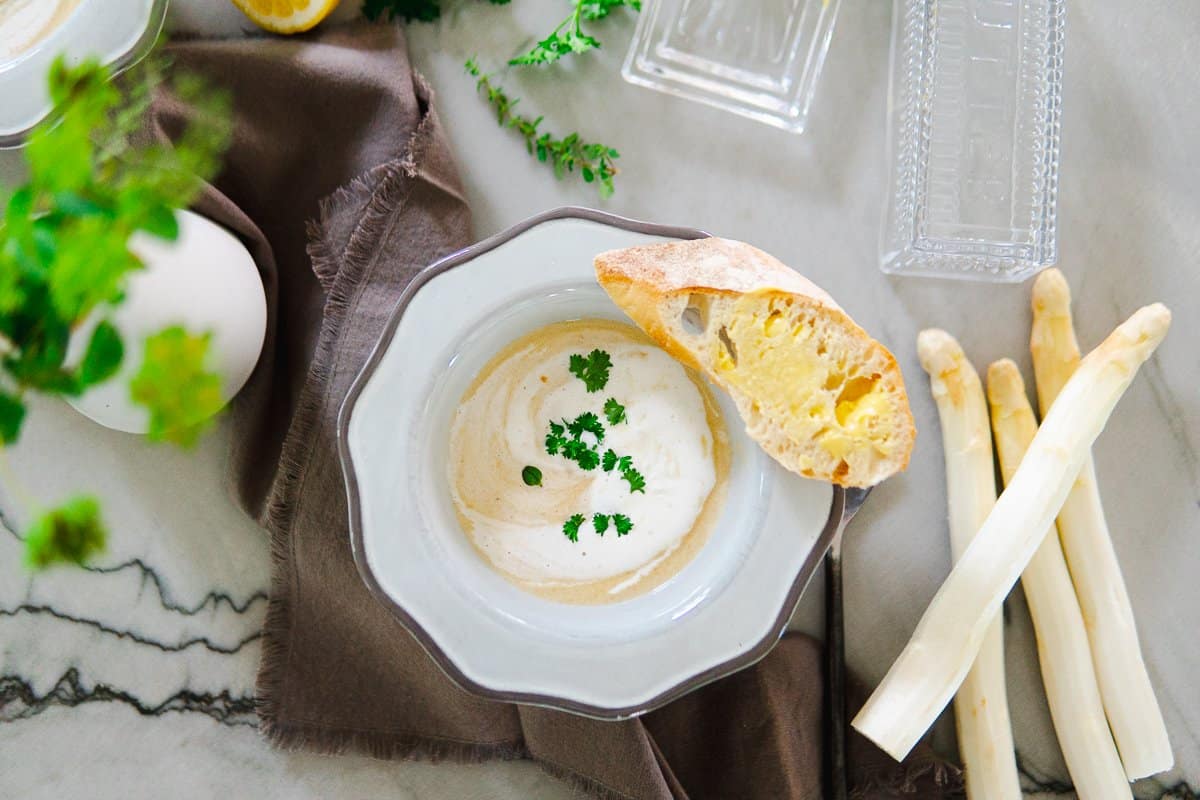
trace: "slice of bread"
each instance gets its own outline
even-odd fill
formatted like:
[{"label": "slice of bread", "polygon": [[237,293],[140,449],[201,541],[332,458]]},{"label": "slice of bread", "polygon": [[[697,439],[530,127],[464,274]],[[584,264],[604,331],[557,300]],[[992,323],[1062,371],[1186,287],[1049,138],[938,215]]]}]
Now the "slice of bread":
[{"label": "slice of bread", "polygon": [[710,238],[635,247],[602,253],[594,259],[598,281],[622,310],[671,355],[703,373],[732,396],[749,434],[770,456],[792,472],[846,486],[870,486],[907,467],[916,434],[900,370],[891,352],[864,332],[825,292],[770,255],[742,242]]}]

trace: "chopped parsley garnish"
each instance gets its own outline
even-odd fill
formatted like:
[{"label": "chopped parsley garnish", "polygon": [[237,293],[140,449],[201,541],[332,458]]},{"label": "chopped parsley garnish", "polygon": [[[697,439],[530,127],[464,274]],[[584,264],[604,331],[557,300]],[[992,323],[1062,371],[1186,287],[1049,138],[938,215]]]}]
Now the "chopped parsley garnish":
[{"label": "chopped parsley garnish", "polygon": [[637,492],[645,493],[645,482],[644,478],[638,470],[631,467],[622,471],[622,478],[628,482],[631,494]]},{"label": "chopped parsley garnish", "polygon": [[545,438],[545,447],[549,455],[557,455],[567,440],[564,435],[565,431],[565,426],[551,421],[549,424],[549,431]]},{"label": "chopped parsley garnish", "polygon": [[616,425],[626,421],[626,414],[625,407],[619,403],[616,399],[611,397],[606,400],[603,409],[604,413],[610,425]]},{"label": "chopped parsley garnish", "polygon": [[535,466],[530,465],[523,467],[522,474],[522,479],[527,486],[541,486],[543,477],[541,470]]},{"label": "chopped parsley garnish", "polygon": [[563,525],[563,533],[571,542],[578,542],[578,537],[579,531],[585,520],[584,514],[573,514]]},{"label": "chopped parsley garnish", "polygon": [[629,483],[631,493],[640,492],[645,493],[645,480],[641,473],[633,467],[631,456],[619,456],[611,449],[607,449],[602,457],[602,467],[605,472],[611,472],[615,469],[621,473],[621,477]]},{"label": "chopped parsley garnish", "polygon": [[602,390],[607,384],[612,363],[609,354],[603,350],[595,349],[585,356],[578,354],[571,354],[569,361],[569,368],[570,372],[584,382],[588,392],[592,393]]},{"label": "chopped parsley garnish", "polygon": [[573,421],[566,423],[567,429],[578,440],[584,432],[591,433],[596,439],[597,443],[603,442],[605,435],[605,430],[597,415],[591,412],[586,412],[576,417]]},{"label": "chopped parsley garnish", "polygon": [[593,471],[600,464],[600,457],[598,453],[595,449],[588,448],[582,451],[576,461],[579,467],[585,471]]},{"label": "chopped parsley garnish", "polygon": [[[599,448],[605,439],[606,429],[597,413],[586,411],[571,420],[550,421],[544,443],[548,455],[559,455],[575,463],[584,471],[592,471],[599,467],[609,474],[616,469],[628,484],[630,493],[645,492],[645,478],[633,465],[632,456],[619,455],[610,447],[601,454]],[[587,355],[571,354],[569,361],[569,371],[584,382],[589,393],[600,391],[608,382],[612,362],[608,352],[596,349]],[[611,526],[616,529],[618,538],[627,534],[635,527],[627,515],[592,513],[592,528],[601,537]],[[609,424],[614,425],[627,421],[625,407],[615,398],[609,397],[603,405],[603,413]],[[580,529],[586,520],[583,514],[574,514],[563,523],[563,533],[571,542],[577,542]],[[542,472],[529,465],[521,473],[526,485],[541,485]],[[591,440],[585,439],[585,434],[591,434]]]}]

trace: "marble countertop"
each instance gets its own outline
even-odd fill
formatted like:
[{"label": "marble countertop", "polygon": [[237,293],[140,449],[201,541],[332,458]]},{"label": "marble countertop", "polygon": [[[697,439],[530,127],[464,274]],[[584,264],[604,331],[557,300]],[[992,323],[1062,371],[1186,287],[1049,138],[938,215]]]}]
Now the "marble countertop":
[{"label": "marble countertop", "polygon": [[[187,454],[99,428],[58,402],[38,402],[9,461],[35,496],[0,495],[0,797],[259,797],[568,798],[573,790],[529,764],[435,765],[273,751],[255,733],[252,693],[268,576],[267,537],[233,507],[221,482],[227,443],[223,429]],[[884,277],[875,264],[884,190],[884,115],[890,11],[887,3],[844,3],[807,135],[799,137],[622,83],[618,67],[633,26],[628,18],[604,23],[604,50],[567,66],[570,80],[543,70],[507,74],[502,81],[533,111],[550,111],[553,129],[576,129],[622,150],[617,194],[605,202],[578,181],[558,182],[526,157],[519,141],[499,128],[460,67],[468,54],[498,64],[561,11],[558,0],[526,0],[503,7],[449,0],[452,11],[438,24],[415,26],[409,34],[415,62],[431,81],[474,207],[476,235],[482,238],[545,208],[568,204],[596,205],[626,216],[694,226],[755,243],[808,274],[894,350],[907,377],[920,435],[910,470],[879,488],[853,525],[846,547],[848,656],[851,667],[875,682],[898,653],[949,567],[942,460],[936,415],[913,350],[916,331],[936,324],[958,335],[977,367],[1010,355],[1027,371],[1028,288]],[[1193,0],[1169,0],[1148,13],[1132,6],[1118,14],[1072,2],[1068,20],[1060,209],[1060,263],[1075,290],[1081,344],[1091,346],[1138,305],[1163,299],[1175,310],[1174,329],[1118,408],[1094,452],[1111,528],[1131,594],[1150,671],[1172,735],[1177,771],[1136,785],[1138,797],[1196,797],[1200,787],[1200,360],[1200,158],[1195,149],[1200,113],[1194,74],[1200,23]],[[113,534],[109,552],[87,571],[64,569],[31,578],[20,569],[16,528],[31,505],[86,488],[102,497]],[[1018,590],[1005,607],[1010,699],[1025,787],[1034,796],[1070,796],[1043,696],[1027,608]],[[178,28],[237,36],[249,28],[235,10],[215,0],[177,0],[171,14]],[[820,633],[821,591],[815,582],[796,613],[795,627]],[[20,174],[16,158],[0,153],[0,184]],[[952,722],[942,717],[938,747],[953,754]],[[353,17],[357,3],[348,0],[339,15]]]}]

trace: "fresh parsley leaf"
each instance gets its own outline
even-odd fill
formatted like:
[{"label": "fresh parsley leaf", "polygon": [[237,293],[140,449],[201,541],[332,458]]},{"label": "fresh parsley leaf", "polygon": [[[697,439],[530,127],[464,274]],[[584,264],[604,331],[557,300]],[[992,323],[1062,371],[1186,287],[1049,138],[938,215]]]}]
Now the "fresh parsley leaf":
[{"label": "fresh parsley leaf", "polygon": [[573,421],[567,424],[567,428],[576,439],[580,439],[583,433],[591,433],[596,439],[597,443],[603,442],[605,434],[605,430],[597,415],[591,412],[585,412],[576,417]]},{"label": "fresh parsley leaf", "polygon": [[626,535],[633,529],[634,525],[630,518],[622,514],[612,514],[612,520],[617,532],[618,537]]},{"label": "fresh parsley leaf", "polygon": [[609,15],[613,10],[623,7],[628,7],[636,11],[641,11],[641,0],[584,0],[580,4],[581,15],[584,19],[593,20],[601,19]]},{"label": "fresh parsley leaf", "polygon": [[574,461],[578,461],[582,454],[592,449],[587,443],[579,439],[574,438],[565,440],[562,446],[562,455],[569,460]]},{"label": "fresh parsley leaf", "polygon": [[545,438],[545,447],[549,455],[557,455],[567,441],[565,435],[565,426],[554,422],[549,422],[549,431]]},{"label": "fresh parsley leaf", "polygon": [[193,446],[222,405],[220,376],[207,368],[211,334],[193,335],[178,326],[172,326],[146,339],[144,360],[130,387],[132,400],[150,410],[149,439],[160,441],[170,441],[184,447]]},{"label": "fresh parsley leaf", "polygon": [[609,526],[610,518],[608,515],[597,513],[593,515],[592,521],[594,530],[598,535],[603,536]]},{"label": "fresh parsley leaf", "polygon": [[641,7],[641,0],[574,0],[573,12],[557,26],[548,36],[541,40],[528,52],[510,60],[510,65],[541,65],[553,63],[565,56],[600,48],[600,42],[582,29],[583,20],[595,21],[608,16],[615,8],[628,7],[638,11]]},{"label": "fresh parsley leaf", "polygon": [[24,404],[18,397],[0,391],[0,446],[11,444],[17,440],[26,411]]},{"label": "fresh parsley leaf", "polygon": [[538,42],[529,52],[513,58],[509,61],[509,65],[533,65],[550,64],[569,54],[586,52],[600,47],[600,42],[577,26],[562,33],[557,30]]},{"label": "fresh parsley leaf", "polygon": [[569,359],[569,368],[570,372],[584,382],[588,393],[592,393],[602,390],[607,384],[612,363],[610,355],[605,351],[598,349],[593,349],[586,357],[579,354],[572,354]]},{"label": "fresh parsley leaf", "polygon": [[570,517],[563,525],[562,529],[565,536],[572,542],[578,542],[578,535],[581,527],[585,521],[584,515],[580,514],[575,514]]},{"label": "fresh parsley leaf", "polygon": [[626,412],[625,407],[614,398],[609,397],[606,401],[603,408],[604,413],[610,425],[616,425],[626,421]]},{"label": "fresh parsley leaf", "polygon": [[536,467],[531,465],[526,465],[522,471],[522,479],[527,486],[541,486],[543,478],[541,470]]},{"label": "fresh parsley leaf", "polygon": [[618,462],[617,454],[613,450],[609,449],[603,454],[602,467],[605,472],[611,472],[616,466]]},{"label": "fresh parsley leaf", "polygon": [[577,170],[585,183],[596,183],[600,197],[610,197],[614,191],[614,179],[618,172],[615,162],[620,155],[616,149],[602,144],[586,142],[578,133],[572,133],[560,139],[553,134],[539,130],[543,117],[533,118],[516,113],[514,109],[519,101],[512,99],[500,88],[493,84],[491,76],[483,73],[474,59],[468,59],[465,65],[467,72],[476,78],[477,88],[494,108],[499,126],[516,130],[524,139],[527,152],[540,162],[551,165],[558,179]]},{"label": "fresh parsley leaf", "polygon": [[594,471],[600,462],[600,457],[598,453],[595,449],[588,448],[580,453],[576,461],[577,465],[585,471]]},{"label": "fresh parsley leaf", "polygon": [[111,322],[105,320],[98,324],[92,333],[85,354],[78,370],[77,377],[80,385],[84,387],[103,382],[116,373],[122,361],[124,350],[123,343],[117,330]]},{"label": "fresh parsley leaf", "polygon": [[635,469],[631,467],[622,471],[622,479],[626,480],[629,485],[631,494],[638,492],[645,493],[645,480],[641,473]]},{"label": "fresh parsley leaf", "polygon": [[632,458],[629,456],[621,456],[617,463],[617,468],[622,472],[629,471],[632,467]]},{"label": "fresh parsley leaf", "polygon": [[72,499],[60,507],[43,514],[28,531],[25,538],[25,563],[31,569],[40,570],[58,562],[83,564],[92,556],[104,549],[107,533],[100,516],[99,504],[94,497],[82,496]]}]

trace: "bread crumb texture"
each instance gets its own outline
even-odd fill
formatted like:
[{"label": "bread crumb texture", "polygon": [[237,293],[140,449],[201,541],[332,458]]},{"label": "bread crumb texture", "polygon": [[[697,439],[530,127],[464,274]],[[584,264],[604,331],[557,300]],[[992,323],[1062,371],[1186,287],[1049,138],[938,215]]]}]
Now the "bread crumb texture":
[{"label": "bread crumb texture", "polygon": [[634,248],[602,254],[596,261],[598,279],[621,308],[667,351],[704,373],[733,398],[750,436],[785,468],[802,475],[850,486],[869,486],[906,467],[916,435],[899,367],[888,350],[868,336],[822,291],[767,254],[737,241],[709,239]]}]

